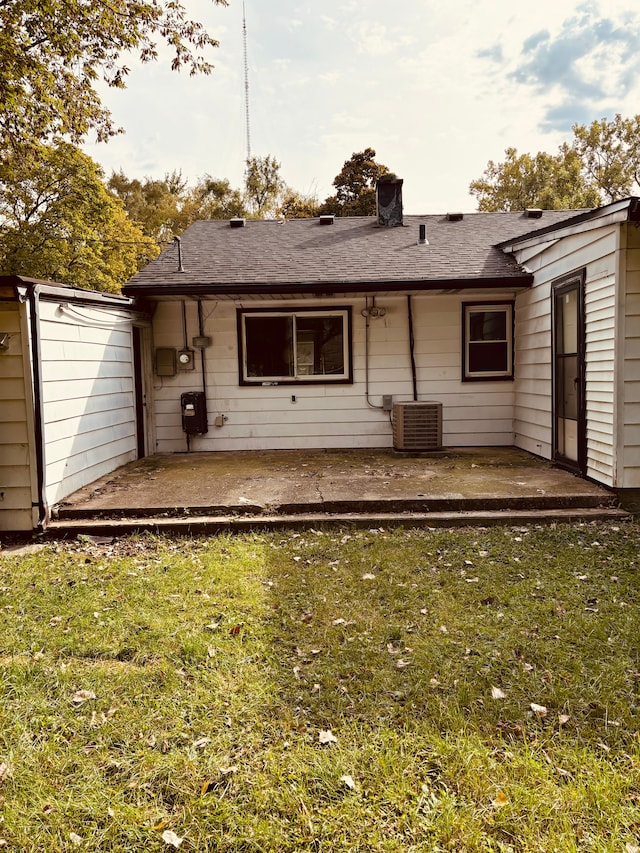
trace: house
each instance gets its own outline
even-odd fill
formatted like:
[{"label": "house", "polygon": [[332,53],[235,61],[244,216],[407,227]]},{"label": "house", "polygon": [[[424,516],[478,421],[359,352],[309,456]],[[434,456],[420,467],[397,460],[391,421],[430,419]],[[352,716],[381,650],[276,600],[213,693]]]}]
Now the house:
[{"label": "house", "polygon": [[125,299],[13,277],[0,277],[0,530],[45,525],[49,508],[73,491],[136,457],[158,453],[310,448],[386,447],[413,452],[448,447],[515,446],[626,494],[640,489],[640,199],[632,198],[591,210],[405,216],[402,209],[402,180],[379,183],[377,216],[278,221],[198,221],[124,287]]},{"label": "house", "polygon": [[[147,452],[356,447],[515,446],[555,462],[613,489],[640,489],[640,200],[633,198],[593,210],[403,216],[402,180],[378,186],[378,216],[285,221],[199,221],[130,281],[123,292],[153,309],[152,370],[144,379],[150,417],[146,425]],[[433,419],[440,419],[439,429],[429,438]],[[407,420],[409,435],[394,426]]]},{"label": "house", "polygon": [[142,400],[136,392],[135,374],[143,362],[143,343],[149,320],[134,309],[131,299],[17,276],[0,276],[0,531],[23,531],[46,527],[52,507],[65,496],[142,454]]}]

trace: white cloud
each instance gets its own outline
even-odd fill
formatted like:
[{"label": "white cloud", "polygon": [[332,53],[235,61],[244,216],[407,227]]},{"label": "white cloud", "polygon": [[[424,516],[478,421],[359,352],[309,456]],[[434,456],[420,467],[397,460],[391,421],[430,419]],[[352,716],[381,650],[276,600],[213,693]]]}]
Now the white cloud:
[{"label": "white cloud", "polygon": [[[259,0],[247,0],[252,152],[276,156],[288,183],[303,193],[316,186],[320,199],[332,192],[331,181],[351,153],[372,145],[379,159],[403,177],[406,210],[415,213],[474,208],[474,201],[468,194],[468,183],[482,173],[489,159],[500,160],[507,145],[522,151],[553,150],[570,135],[573,121],[638,112],[640,88],[633,45],[638,39],[636,0],[615,0],[586,4],[576,0],[539,0],[534,4],[513,4],[512,0],[461,0],[449,5],[435,0],[367,1],[365,19],[362,2],[348,0],[327,10],[305,0],[279,0],[276,16]],[[129,175],[160,175],[177,168],[192,181],[206,172],[241,185],[245,152],[244,99],[241,4],[212,8],[201,0],[189,0],[190,14],[205,14],[211,31],[222,43],[212,57],[216,67],[211,77],[195,78],[170,73],[166,64],[132,70],[127,92],[107,91],[105,99],[128,134],[89,152],[109,170],[120,167]],[[527,42],[544,28],[548,33],[537,42]],[[597,24],[603,20],[612,22],[609,28]]]}]

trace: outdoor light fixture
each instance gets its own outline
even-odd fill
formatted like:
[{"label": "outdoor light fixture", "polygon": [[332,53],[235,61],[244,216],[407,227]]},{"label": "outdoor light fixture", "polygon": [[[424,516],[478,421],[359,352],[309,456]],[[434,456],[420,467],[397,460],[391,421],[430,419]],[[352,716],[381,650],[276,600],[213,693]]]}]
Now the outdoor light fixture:
[{"label": "outdoor light fixture", "polygon": [[361,310],[361,315],[366,318],[383,318],[386,314],[386,308],[376,306],[375,301],[375,297],[372,297],[372,304],[367,306]]},{"label": "outdoor light fixture", "polygon": [[8,351],[9,345],[9,341],[11,337],[11,334],[7,332],[0,332],[0,352],[4,352]]}]

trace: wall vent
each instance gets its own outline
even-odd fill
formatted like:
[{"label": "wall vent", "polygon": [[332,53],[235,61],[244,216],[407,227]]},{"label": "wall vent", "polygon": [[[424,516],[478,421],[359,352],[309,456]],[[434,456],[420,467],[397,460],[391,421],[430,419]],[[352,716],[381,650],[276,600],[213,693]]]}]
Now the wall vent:
[{"label": "wall vent", "polygon": [[393,450],[408,452],[435,451],[442,449],[442,402],[421,402],[414,401],[408,402],[393,403]]}]

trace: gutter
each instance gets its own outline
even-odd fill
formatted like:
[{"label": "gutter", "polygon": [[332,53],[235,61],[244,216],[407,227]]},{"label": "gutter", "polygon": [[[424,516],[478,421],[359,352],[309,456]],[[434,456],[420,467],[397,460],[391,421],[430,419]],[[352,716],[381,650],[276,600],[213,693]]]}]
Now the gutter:
[{"label": "gutter", "polygon": [[222,296],[285,295],[306,296],[306,297],[383,292],[387,293],[408,292],[421,293],[431,291],[456,291],[470,289],[480,290],[484,289],[497,290],[502,289],[527,288],[532,286],[534,278],[532,274],[526,273],[494,278],[436,279],[425,281],[400,281],[375,283],[370,281],[347,282],[343,281],[329,282],[262,282],[258,284],[240,283],[205,283],[174,285],[166,285],[159,283],[144,285],[131,285],[124,289],[133,296],[148,294],[155,297],[165,296],[208,295]]}]

